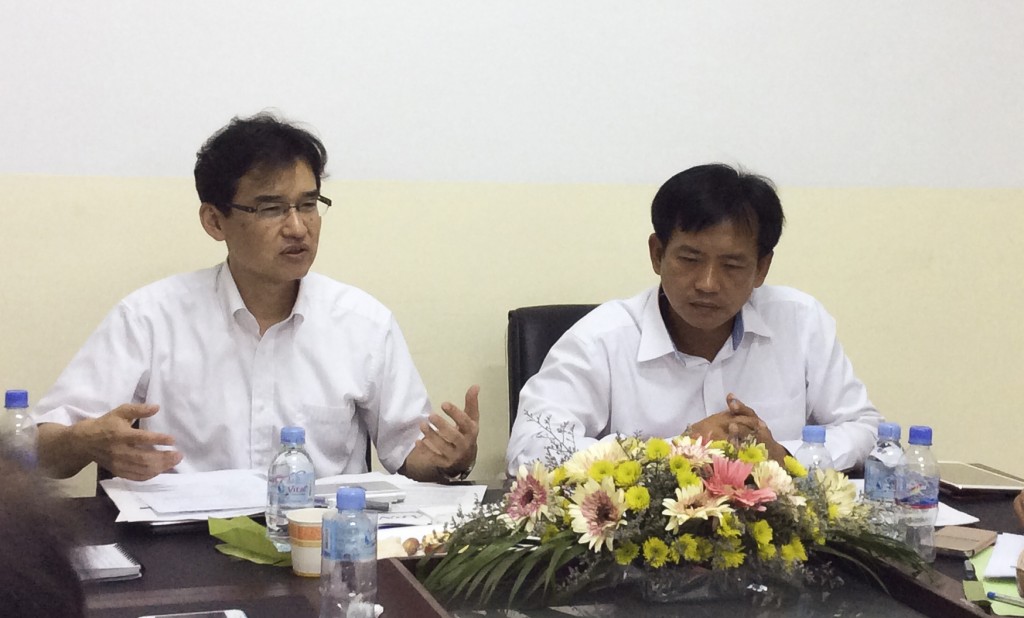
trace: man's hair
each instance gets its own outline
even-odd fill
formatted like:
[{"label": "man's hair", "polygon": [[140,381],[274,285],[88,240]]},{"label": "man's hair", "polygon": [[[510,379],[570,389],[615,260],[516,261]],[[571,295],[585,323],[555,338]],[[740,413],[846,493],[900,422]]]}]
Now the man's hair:
[{"label": "man's hair", "polygon": [[742,171],[723,164],[709,164],[690,168],[675,175],[661,186],[652,203],[651,214],[654,231],[663,245],[667,245],[674,231],[698,232],[724,222],[731,222],[756,234],[759,259],[771,253],[780,238],[784,221],[782,206],[771,181],[767,178]]},{"label": "man's hair", "polygon": [[0,554],[0,614],[7,616],[29,616],[41,618],[85,617],[83,591],[72,562],[70,553],[77,535],[69,515],[72,505],[60,500],[50,491],[49,481],[37,473],[25,470],[0,439],[0,520],[0,528],[4,536],[4,549]]},{"label": "man's hair", "polygon": [[226,215],[230,213],[229,203],[233,200],[241,177],[255,169],[274,171],[288,168],[298,161],[303,161],[309,165],[319,190],[327,159],[327,152],[321,141],[310,132],[285,122],[267,111],[248,118],[235,118],[207,140],[198,152],[194,173],[197,192],[202,202],[212,204]]}]

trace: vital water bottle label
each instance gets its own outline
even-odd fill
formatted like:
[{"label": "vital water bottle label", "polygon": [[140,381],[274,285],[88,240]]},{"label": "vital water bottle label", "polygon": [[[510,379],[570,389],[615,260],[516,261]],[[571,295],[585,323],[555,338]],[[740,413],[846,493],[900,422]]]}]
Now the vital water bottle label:
[{"label": "vital water bottle label", "polygon": [[920,509],[938,507],[939,479],[935,477],[927,477],[914,473],[898,476],[896,484],[897,501],[901,506]]},{"label": "vital water bottle label", "polygon": [[312,493],[312,486],[315,480],[312,473],[304,471],[295,471],[278,481],[277,488],[278,504],[284,508],[299,508],[309,506]]}]

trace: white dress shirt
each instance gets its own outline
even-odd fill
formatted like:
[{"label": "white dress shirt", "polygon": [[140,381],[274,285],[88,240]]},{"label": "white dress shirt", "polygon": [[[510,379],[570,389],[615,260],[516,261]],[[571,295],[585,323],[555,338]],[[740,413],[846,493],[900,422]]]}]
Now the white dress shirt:
[{"label": "white dress shirt", "polygon": [[420,435],[419,424],[430,412],[430,403],[399,327],[388,309],[359,289],[311,272],[302,279],[291,315],[260,336],[257,321],[245,307],[226,263],[206,270],[173,276],[135,291],[116,306],[87,341],[34,411],[36,423],[70,424],[86,418],[95,418],[124,403],[159,403],[159,413],[140,422],[143,429],[171,434],[184,457],[176,470],[186,472],[236,468],[266,469],[278,450],[280,427],[293,424],[305,428],[307,448],[318,476],[364,471],[367,434],[373,441],[383,466],[394,473],[404,462]]},{"label": "white dress shirt", "polygon": [[521,464],[545,458],[548,443],[537,424],[526,417],[526,413],[550,419],[552,428],[566,422],[575,437],[575,449],[581,449],[608,435],[676,436],[697,421],[727,409],[726,394],[733,393],[766,422],[774,438],[792,453],[799,447],[804,424],[826,425],[826,446],[839,470],[861,463],[875,443],[880,418],[837,339],[835,321],[815,299],[790,287],[763,286],[755,289],[736,320],[733,333],[712,361],[677,352],[659,310],[657,286],[633,298],[603,303],[566,332],[550,351],[538,373],[523,386],[507,452],[508,472],[513,475]]}]

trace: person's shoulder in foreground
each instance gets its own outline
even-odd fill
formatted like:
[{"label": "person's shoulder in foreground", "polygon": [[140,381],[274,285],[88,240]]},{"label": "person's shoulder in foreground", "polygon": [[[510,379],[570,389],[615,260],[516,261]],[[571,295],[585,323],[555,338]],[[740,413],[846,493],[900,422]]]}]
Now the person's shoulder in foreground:
[{"label": "person's shoulder in foreground", "polygon": [[84,594],[72,561],[71,553],[77,534],[67,508],[51,490],[45,479],[34,472],[24,469],[16,459],[8,456],[6,444],[0,439],[0,519],[0,528],[4,535],[4,547],[0,555],[0,615],[39,618],[77,618],[85,616]]},{"label": "person's shoulder in foreground", "polygon": [[791,288],[764,285],[785,220],[781,204],[770,180],[715,163],[691,168],[672,177],[657,192],[650,211],[654,230],[648,240],[649,255],[660,285],[633,298],[604,304],[583,319],[555,344],[539,373],[524,385],[507,455],[510,475],[521,464],[544,456],[547,445],[559,443],[547,428],[563,428],[577,449],[617,434],[674,435],[684,431],[710,439],[743,439],[749,435],[766,444],[772,458],[782,459],[806,422],[829,426],[829,444],[843,468],[855,465],[870,451],[879,417],[835,338],[834,321],[813,297]]},{"label": "person's shoulder in foreground", "polygon": [[[325,475],[360,466],[367,436],[374,438],[384,466],[422,480],[438,480],[467,471],[475,460],[478,413],[475,387],[466,394],[466,411],[445,402],[445,416],[430,413],[429,401],[406,345],[389,311],[366,293],[323,276],[308,274],[317,253],[322,221],[331,201],[320,193],[328,153],[319,139],[307,130],[267,113],[235,119],[208,139],[196,155],[195,176],[201,226],[211,238],[226,245],[227,261],[218,267],[162,280],[130,295],[105,320],[40,403],[40,461],[53,475],[68,476],[93,460],[116,475],[141,480],[172,469],[190,456],[189,470],[268,466],[281,427],[311,420],[300,406],[317,405],[322,442],[308,445],[315,462]],[[213,406],[206,394],[223,399],[229,392],[232,398]],[[338,393],[338,385],[349,385],[358,392]],[[66,413],[47,415],[63,405]],[[265,370],[270,357],[274,371]]]}]

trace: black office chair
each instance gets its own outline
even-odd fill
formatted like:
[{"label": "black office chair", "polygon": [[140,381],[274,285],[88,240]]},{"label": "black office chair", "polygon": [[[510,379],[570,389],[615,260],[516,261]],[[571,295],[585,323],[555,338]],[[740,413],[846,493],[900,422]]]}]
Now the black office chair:
[{"label": "black office chair", "polygon": [[520,391],[527,380],[538,371],[553,344],[573,325],[597,306],[592,304],[571,304],[525,307],[512,310],[508,313],[507,354],[509,389],[509,416],[510,430],[517,414]]}]

